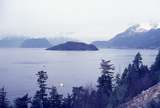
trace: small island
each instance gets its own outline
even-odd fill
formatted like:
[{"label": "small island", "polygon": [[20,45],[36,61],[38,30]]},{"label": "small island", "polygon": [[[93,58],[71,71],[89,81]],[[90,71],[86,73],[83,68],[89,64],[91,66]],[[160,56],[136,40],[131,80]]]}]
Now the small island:
[{"label": "small island", "polygon": [[91,44],[81,43],[83,42],[78,42],[68,41],[68,42],[54,46],[47,49],[47,50],[51,50],[64,51],[96,51],[99,49],[97,47]]}]

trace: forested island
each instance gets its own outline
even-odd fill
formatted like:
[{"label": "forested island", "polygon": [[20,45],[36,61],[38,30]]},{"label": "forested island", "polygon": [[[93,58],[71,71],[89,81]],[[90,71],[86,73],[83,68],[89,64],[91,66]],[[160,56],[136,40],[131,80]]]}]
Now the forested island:
[{"label": "forested island", "polygon": [[100,64],[100,71],[101,69],[100,75],[97,79],[97,85],[96,89],[89,87],[82,86],[78,87],[73,87],[72,92],[65,96],[61,95],[63,94],[59,94],[53,83],[53,87],[48,87],[47,82],[46,84],[48,77],[47,73],[43,70],[40,71],[36,73],[37,79],[37,83],[39,88],[33,97],[31,97],[27,92],[24,96],[16,98],[15,96],[14,104],[10,104],[6,95],[8,93],[7,92],[4,87],[0,89],[0,108],[160,108],[160,94],[159,90],[160,86],[159,80],[160,82],[160,50],[154,62],[150,67],[149,67],[143,63],[142,58],[140,53],[137,53],[132,63],[128,65],[125,69],[122,75],[118,74],[115,75],[116,72],[114,72],[114,67],[110,60],[102,60]]},{"label": "forested island", "polygon": [[64,51],[96,51],[99,49],[97,47],[91,44],[88,44],[81,42],[68,41],[68,42],[57,45],[49,48],[47,48],[47,50],[51,50]]}]

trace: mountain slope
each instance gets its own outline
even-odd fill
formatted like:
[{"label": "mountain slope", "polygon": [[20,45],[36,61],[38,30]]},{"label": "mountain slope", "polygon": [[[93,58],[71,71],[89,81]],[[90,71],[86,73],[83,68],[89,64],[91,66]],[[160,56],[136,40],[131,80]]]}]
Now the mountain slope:
[{"label": "mountain slope", "polygon": [[92,43],[98,47],[103,47],[108,48],[106,47],[117,48],[160,48],[160,30],[159,26],[156,26],[144,28],[140,27],[140,25],[137,25],[133,26],[129,28],[125,31],[117,35],[113,38],[110,40],[105,42],[103,41],[97,41]]}]

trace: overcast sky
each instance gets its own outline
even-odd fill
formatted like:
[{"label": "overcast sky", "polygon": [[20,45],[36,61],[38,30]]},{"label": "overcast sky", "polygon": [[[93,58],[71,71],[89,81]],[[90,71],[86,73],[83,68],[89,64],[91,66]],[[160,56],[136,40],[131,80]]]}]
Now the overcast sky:
[{"label": "overcast sky", "polygon": [[160,22],[160,0],[0,0],[0,33],[3,34],[22,35],[45,36],[56,36],[61,34],[85,41],[98,40],[105,40],[112,37],[116,34],[124,30],[133,24],[147,22],[153,23]]}]

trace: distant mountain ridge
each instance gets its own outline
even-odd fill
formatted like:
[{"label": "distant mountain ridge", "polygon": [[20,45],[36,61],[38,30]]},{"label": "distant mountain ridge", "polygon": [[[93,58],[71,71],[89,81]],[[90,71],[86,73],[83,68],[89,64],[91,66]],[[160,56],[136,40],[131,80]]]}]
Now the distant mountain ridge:
[{"label": "distant mountain ridge", "polygon": [[[68,41],[74,41],[76,40],[71,38],[65,37],[57,37],[47,38],[49,37],[43,38],[39,38],[41,37],[34,38],[34,36],[1,36],[2,38],[0,40],[0,47],[3,48],[21,48],[19,47],[28,48],[33,48],[31,47],[36,48],[44,47],[46,48],[53,45],[56,45],[67,42]],[[29,42],[27,41],[30,40]],[[41,39],[41,44],[40,42]],[[32,39],[32,43],[31,41]],[[48,42],[48,46],[47,44]],[[25,44],[27,45],[24,45]]]},{"label": "distant mountain ridge", "polygon": [[32,39],[28,39],[24,40],[24,41],[21,45],[22,48],[46,48],[51,46],[50,42],[46,39],[44,38],[36,38],[38,39],[33,38]]},{"label": "distant mountain ridge", "polygon": [[0,47],[8,48],[13,47],[20,47],[23,42],[26,38],[24,37],[5,37],[1,39],[0,40]]},{"label": "distant mountain ridge", "polygon": [[96,41],[92,43],[98,47],[103,48],[149,48],[153,49],[160,48],[160,30],[159,25],[151,26],[149,26],[149,25],[145,28],[140,27],[140,25],[135,25],[129,28],[125,31],[117,35],[113,38],[108,41]]}]

